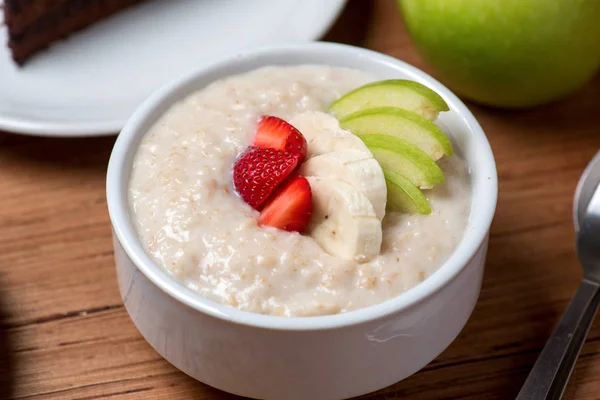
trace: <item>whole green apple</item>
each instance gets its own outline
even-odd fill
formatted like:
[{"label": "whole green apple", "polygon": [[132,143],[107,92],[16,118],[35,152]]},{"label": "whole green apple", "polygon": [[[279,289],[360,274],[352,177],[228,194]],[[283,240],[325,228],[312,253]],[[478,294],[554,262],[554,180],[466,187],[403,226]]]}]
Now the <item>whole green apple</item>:
[{"label": "whole green apple", "polygon": [[406,25],[414,45],[432,69],[436,76],[459,94],[477,102],[500,107],[515,108],[533,106],[559,98],[577,89],[590,80],[600,65],[600,0],[398,0]]}]

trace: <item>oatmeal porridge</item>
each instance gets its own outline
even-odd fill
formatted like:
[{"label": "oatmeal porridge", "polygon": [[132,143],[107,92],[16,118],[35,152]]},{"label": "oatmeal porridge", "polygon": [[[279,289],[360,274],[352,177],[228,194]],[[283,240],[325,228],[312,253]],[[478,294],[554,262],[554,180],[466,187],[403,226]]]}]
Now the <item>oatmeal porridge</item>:
[{"label": "oatmeal porridge", "polygon": [[[135,228],[147,252],[178,281],[205,297],[246,311],[283,316],[308,316],[340,313],[375,304],[394,297],[421,282],[440,267],[452,252],[462,237],[470,212],[470,191],[468,171],[463,160],[457,155],[437,160],[446,180],[423,192],[431,208],[431,214],[385,212],[385,193],[380,207],[372,207],[368,226],[360,219],[359,227],[380,227],[377,254],[364,258],[341,256],[318,240],[318,228],[308,226],[311,232],[301,234],[258,224],[261,213],[241,199],[234,186],[233,167],[240,156],[253,142],[259,118],[264,115],[275,116],[290,122],[303,133],[308,132],[315,121],[321,118],[322,123],[317,130],[340,129],[335,118],[326,113],[332,102],[356,88],[374,81],[374,77],[360,71],[335,67],[306,65],[294,67],[268,67],[220,80],[189,96],[170,108],[145,135],[136,154],[129,184],[129,201]],[[357,137],[334,138],[315,135],[308,137],[307,161],[318,155],[321,148],[334,144],[342,147],[348,157],[354,154],[339,144],[346,140],[356,142]],[[318,179],[309,177],[315,201],[319,201],[317,194]],[[362,196],[371,202],[379,201],[375,192]],[[366,232],[348,233],[352,229],[344,229],[343,234],[366,236]],[[338,224],[355,223],[346,216]],[[312,218],[319,213],[315,204]]]}]

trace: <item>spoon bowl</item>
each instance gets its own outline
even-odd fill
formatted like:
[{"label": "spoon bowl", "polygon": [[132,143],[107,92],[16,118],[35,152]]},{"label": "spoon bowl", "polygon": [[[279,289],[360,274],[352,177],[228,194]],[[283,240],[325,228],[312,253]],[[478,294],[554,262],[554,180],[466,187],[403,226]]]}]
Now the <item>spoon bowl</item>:
[{"label": "spoon bowl", "polygon": [[600,176],[600,152],[598,152],[583,174],[576,192],[574,208],[574,216],[577,235],[576,248],[578,256],[584,270],[584,278],[593,281],[600,286],[600,188],[599,184]]},{"label": "spoon bowl", "polygon": [[573,205],[573,219],[576,233],[580,231],[580,226],[588,206],[596,189],[600,184],[600,152],[598,152],[583,172],[576,189]]}]

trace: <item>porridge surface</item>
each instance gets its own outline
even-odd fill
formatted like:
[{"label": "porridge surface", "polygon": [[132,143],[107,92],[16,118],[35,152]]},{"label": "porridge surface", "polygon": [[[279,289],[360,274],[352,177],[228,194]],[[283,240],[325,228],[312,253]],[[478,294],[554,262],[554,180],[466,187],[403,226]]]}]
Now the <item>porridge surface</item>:
[{"label": "porridge surface", "polygon": [[390,213],[383,219],[383,240],[381,254],[370,262],[361,264],[329,255],[311,237],[257,226],[258,213],[236,196],[232,186],[232,170],[235,159],[252,141],[258,117],[263,114],[275,115],[287,120],[306,110],[325,110],[330,103],[341,95],[374,79],[361,71],[325,66],[300,66],[296,67],[269,67],[218,81],[190,96],[171,108],[150,130],[143,139],[135,158],[129,189],[132,218],[143,245],[152,257],[176,279],[203,296],[247,311],[284,316],[303,316],[339,313],[375,304],[394,297],[425,279],[445,261],[461,238],[469,216],[470,192],[467,169],[463,161],[456,156],[442,160],[440,164],[446,176],[446,183],[425,192],[434,211],[428,216]]}]

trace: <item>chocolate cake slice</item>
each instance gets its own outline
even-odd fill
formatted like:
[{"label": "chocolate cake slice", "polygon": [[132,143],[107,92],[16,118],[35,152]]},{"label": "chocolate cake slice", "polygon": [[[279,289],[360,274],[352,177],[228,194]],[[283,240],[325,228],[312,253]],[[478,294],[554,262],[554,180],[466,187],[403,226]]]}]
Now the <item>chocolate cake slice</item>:
[{"label": "chocolate cake slice", "polygon": [[21,65],[32,55],[56,41],[95,22],[143,0],[4,0],[4,21],[8,31],[8,45],[11,50],[13,59]]}]

